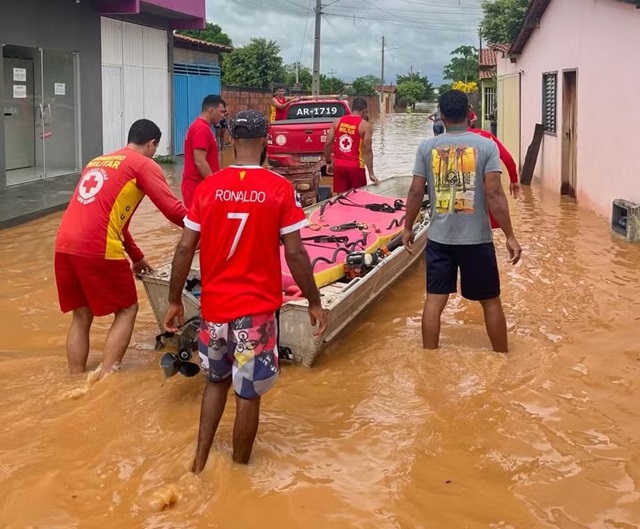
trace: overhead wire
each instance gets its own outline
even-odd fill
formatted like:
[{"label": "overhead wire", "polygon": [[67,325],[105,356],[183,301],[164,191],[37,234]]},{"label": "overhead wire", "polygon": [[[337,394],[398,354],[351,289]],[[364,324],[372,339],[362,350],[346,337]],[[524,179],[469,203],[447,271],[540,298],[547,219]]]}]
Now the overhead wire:
[{"label": "overhead wire", "polygon": [[307,44],[306,39],[307,32],[309,23],[311,17],[311,13],[314,11],[311,9],[312,1],[314,0],[309,0],[308,9],[309,12],[305,20],[305,25],[300,52],[298,60],[298,62],[301,62],[304,51],[305,45]]}]

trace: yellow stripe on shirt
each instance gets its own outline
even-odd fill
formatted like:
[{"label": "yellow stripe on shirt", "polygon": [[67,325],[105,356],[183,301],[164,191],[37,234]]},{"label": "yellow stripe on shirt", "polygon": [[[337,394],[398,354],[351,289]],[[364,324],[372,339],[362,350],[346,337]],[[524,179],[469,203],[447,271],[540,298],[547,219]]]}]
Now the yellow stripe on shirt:
[{"label": "yellow stripe on shirt", "polygon": [[107,232],[105,259],[112,260],[116,260],[125,259],[125,253],[122,230],[124,226],[129,220],[138,205],[145,196],[143,192],[137,187],[135,178],[124,185],[114,203],[110,214]]}]

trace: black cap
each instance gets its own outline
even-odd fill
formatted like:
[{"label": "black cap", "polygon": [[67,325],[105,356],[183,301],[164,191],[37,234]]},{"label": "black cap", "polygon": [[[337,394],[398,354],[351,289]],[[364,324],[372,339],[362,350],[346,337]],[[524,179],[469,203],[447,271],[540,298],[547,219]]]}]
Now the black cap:
[{"label": "black cap", "polygon": [[257,111],[248,109],[239,112],[230,120],[229,129],[232,137],[236,139],[253,139],[266,137],[268,133],[268,123],[266,117],[261,113]]}]

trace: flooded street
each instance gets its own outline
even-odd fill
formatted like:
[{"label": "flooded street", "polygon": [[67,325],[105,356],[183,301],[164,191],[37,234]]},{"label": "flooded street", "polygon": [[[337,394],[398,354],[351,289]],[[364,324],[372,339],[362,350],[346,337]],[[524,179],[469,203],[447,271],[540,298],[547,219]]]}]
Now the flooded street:
[{"label": "flooded street", "polygon": [[[0,233],[2,341],[0,345],[0,528],[146,528],[244,528],[516,529],[551,528],[640,529],[640,418],[637,392],[640,385],[640,248],[611,235],[608,222],[533,184],[520,201],[509,200],[517,236],[524,250],[523,261],[514,268],[507,264],[502,235],[496,235],[511,349],[508,356],[491,353],[480,306],[455,297],[445,311],[440,351],[421,350],[420,319],[424,294],[424,263],[410,270],[394,288],[354,323],[353,329],[327,350],[313,369],[285,365],[279,382],[263,401],[261,424],[251,464],[247,468],[231,464],[232,400],[221,423],[207,467],[199,478],[191,475],[203,379],[171,378],[164,386],[153,341],[158,329],[140,284],[141,310],[122,372],[95,384],[90,375],[72,379],[66,374],[65,341],[70,317],[59,312],[53,274],[53,246],[60,213]],[[400,114],[378,120],[374,137],[376,174],[382,178],[411,171],[417,146],[432,128],[423,114]],[[154,266],[170,260],[179,234],[146,198],[132,222],[132,234]],[[109,318],[95,322],[89,369],[97,368]],[[178,191],[180,179],[170,176],[171,186]]]}]

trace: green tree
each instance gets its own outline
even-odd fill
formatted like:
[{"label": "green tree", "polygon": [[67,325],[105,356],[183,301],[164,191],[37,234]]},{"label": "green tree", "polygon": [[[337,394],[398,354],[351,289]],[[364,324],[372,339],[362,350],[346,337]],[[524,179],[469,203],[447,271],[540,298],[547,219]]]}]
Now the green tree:
[{"label": "green tree", "polygon": [[[312,71],[307,67],[299,65],[298,68],[298,79],[302,90],[309,91],[311,90],[312,80]],[[292,87],[296,82],[296,63],[284,65],[284,77],[283,81],[287,86]]]},{"label": "green tree", "polygon": [[478,50],[472,46],[461,46],[451,51],[451,61],[443,70],[443,77],[448,80],[455,81],[464,81],[465,83],[471,81],[478,81]]},{"label": "green tree", "polygon": [[209,42],[226,46],[232,46],[232,39],[225,33],[224,33],[219,25],[211,23],[207,23],[206,28],[199,30],[188,30],[178,31],[179,34],[187,36]]},{"label": "green tree", "polygon": [[425,88],[422,82],[417,80],[406,80],[398,84],[397,93],[400,103],[405,105],[414,107],[416,102],[423,99]]},{"label": "green tree", "polygon": [[379,85],[380,85],[380,78],[374,75],[370,74],[362,77],[363,80],[375,87]]},{"label": "green tree", "polygon": [[481,34],[490,46],[501,43],[510,43],[515,38],[524,19],[529,2],[529,0],[483,0],[482,7],[484,15],[480,24]]},{"label": "green tree", "polygon": [[360,77],[355,79],[352,83],[350,90],[348,91],[349,95],[358,96],[371,96],[376,95],[375,84],[371,82],[371,79],[367,79],[367,77]]},{"label": "green tree", "polygon": [[435,96],[435,89],[433,85],[426,76],[421,77],[419,73],[415,72],[411,72],[405,75],[398,75],[396,82],[398,86],[403,83],[408,81],[412,81],[419,82],[424,88],[423,92],[417,100],[420,101],[428,100],[432,100]]},{"label": "green tree", "polygon": [[326,95],[343,94],[345,90],[345,83],[340,79],[336,77],[329,77],[321,74],[320,79],[320,93]]},{"label": "green tree", "polygon": [[273,41],[268,41],[263,38],[252,38],[246,46],[234,49],[231,53],[223,55],[222,69],[223,73],[223,84],[248,87],[268,88],[271,83],[282,83],[285,78],[285,72],[279,46]]},{"label": "green tree", "polygon": [[441,95],[450,90],[451,90],[452,86],[451,84],[447,83],[442,83],[438,88],[438,95]]},{"label": "green tree", "polygon": [[[334,77],[330,77],[320,74],[320,90],[321,94],[342,94],[345,89],[345,83],[341,79]],[[300,88],[305,91],[310,91],[312,84],[312,72],[308,67],[302,66],[298,66],[298,80],[300,84]],[[284,76],[283,83],[292,88],[296,81],[296,63],[284,65]]]}]

